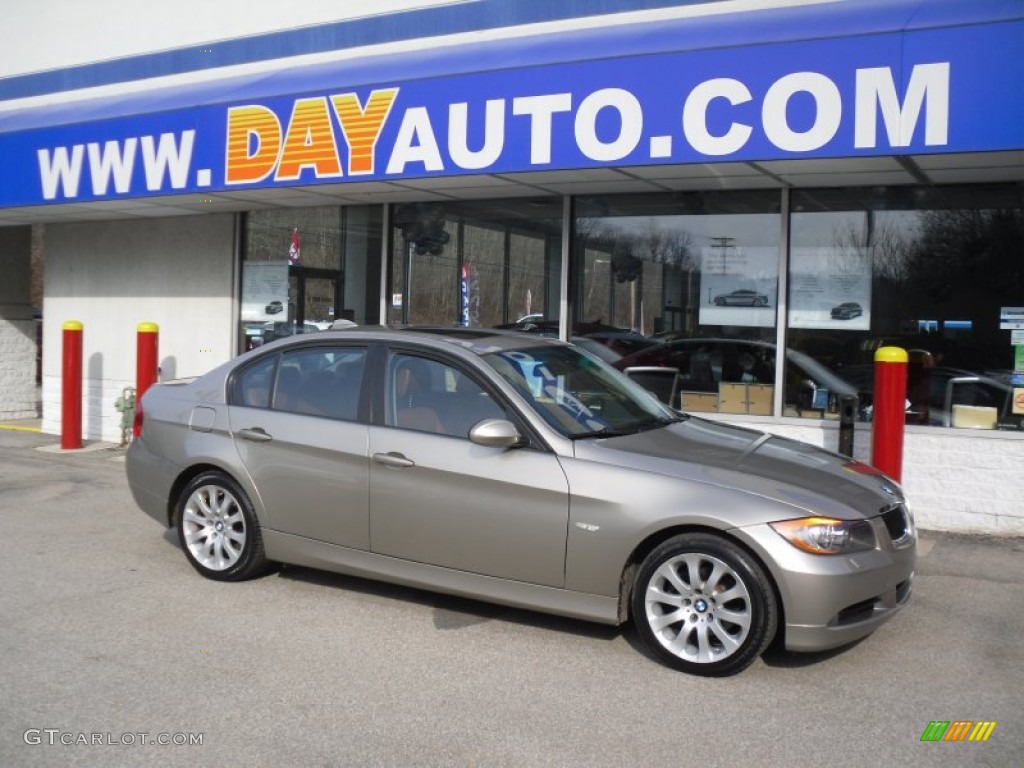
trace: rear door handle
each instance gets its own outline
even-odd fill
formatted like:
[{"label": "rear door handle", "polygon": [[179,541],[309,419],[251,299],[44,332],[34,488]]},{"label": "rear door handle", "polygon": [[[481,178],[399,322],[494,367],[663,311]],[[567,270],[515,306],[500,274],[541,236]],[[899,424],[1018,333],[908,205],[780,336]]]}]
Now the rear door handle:
[{"label": "rear door handle", "polygon": [[263,429],[258,427],[242,429],[238,432],[239,437],[248,440],[256,442],[266,442],[272,440],[272,436]]},{"label": "rear door handle", "polygon": [[372,456],[373,461],[386,466],[398,468],[406,468],[415,466],[415,462],[407,458],[402,454],[394,452],[388,453],[374,453]]}]

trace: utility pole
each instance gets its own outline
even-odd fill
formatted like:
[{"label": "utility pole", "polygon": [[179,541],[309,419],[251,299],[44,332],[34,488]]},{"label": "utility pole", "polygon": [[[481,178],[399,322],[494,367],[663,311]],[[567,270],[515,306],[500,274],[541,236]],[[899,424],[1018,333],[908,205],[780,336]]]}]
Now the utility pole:
[{"label": "utility pole", "polygon": [[711,242],[711,248],[714,250],[720,250],[721,264],[721,274],[726,275],[726,260],[728,249],[733,247],[735,238],[722,236],[724,237],[714,237],[710,238]]}]

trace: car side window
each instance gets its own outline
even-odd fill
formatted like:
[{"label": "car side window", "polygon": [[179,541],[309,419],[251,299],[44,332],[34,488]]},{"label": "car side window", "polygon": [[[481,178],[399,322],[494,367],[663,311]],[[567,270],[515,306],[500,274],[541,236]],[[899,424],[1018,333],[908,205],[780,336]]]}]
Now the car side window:
[{"label": "car side window", "polygon": [[276,410],[342,420],[357,420],[360,393],[367,352],[361,348],[324,347],[317,346],[282,353],[275,379],[272,407]]},{"label": "car side window", "polygon": [[486,419],[507,417],[504,411],[476,379],[462,371],[439,361],[402,353],[391,355],[388,366],[386,410],[385,422],[387,426],[428,432],[448,436],[466,438],[474,425]]},{"label": "car side window", "polygon": [[268,408],[270,405],[271,389],[277,356],[267,356],[244,368],[239,374],[234,383],[233,401],[239,405],[258,408]]}]

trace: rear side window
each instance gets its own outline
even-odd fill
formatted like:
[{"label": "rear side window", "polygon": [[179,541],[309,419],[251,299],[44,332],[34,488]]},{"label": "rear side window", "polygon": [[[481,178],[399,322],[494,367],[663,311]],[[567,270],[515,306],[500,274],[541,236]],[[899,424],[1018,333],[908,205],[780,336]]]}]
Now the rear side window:
[{"label": "rear side window", "polygon": [[277,360],[277,356],[269,356],[261,359],[243,369],[235,380],[234,391],[234,400],[236,404],[250,407],[269,408],[275,365]]},{"label": "rear side window", "polygon": [[281,355],[275,378],[272,407],[276,410],[342,420],[356,420],[367,353],[364,348],[330,347],[317,346],[286,352]]}]

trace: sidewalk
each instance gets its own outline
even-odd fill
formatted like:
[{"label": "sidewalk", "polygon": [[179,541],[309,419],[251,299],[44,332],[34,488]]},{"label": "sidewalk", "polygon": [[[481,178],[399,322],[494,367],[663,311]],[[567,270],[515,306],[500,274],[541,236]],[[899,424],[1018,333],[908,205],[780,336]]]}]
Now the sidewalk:
[{"label": "sidewalk", "polygon": [[[99,440],[91,440],[83,439],[81,447],[74,449],[64,449],[61,445],[61,435],[44,433],[41,430],[41,418],[31,419],[0,421],[0,435],[6,432],[36,435],[45,442],[33,441],[33,447],[38,451],[45,453],[71,455],[125,448],[117,443]],[[120,457],[123,461],[123,450]]]}]

